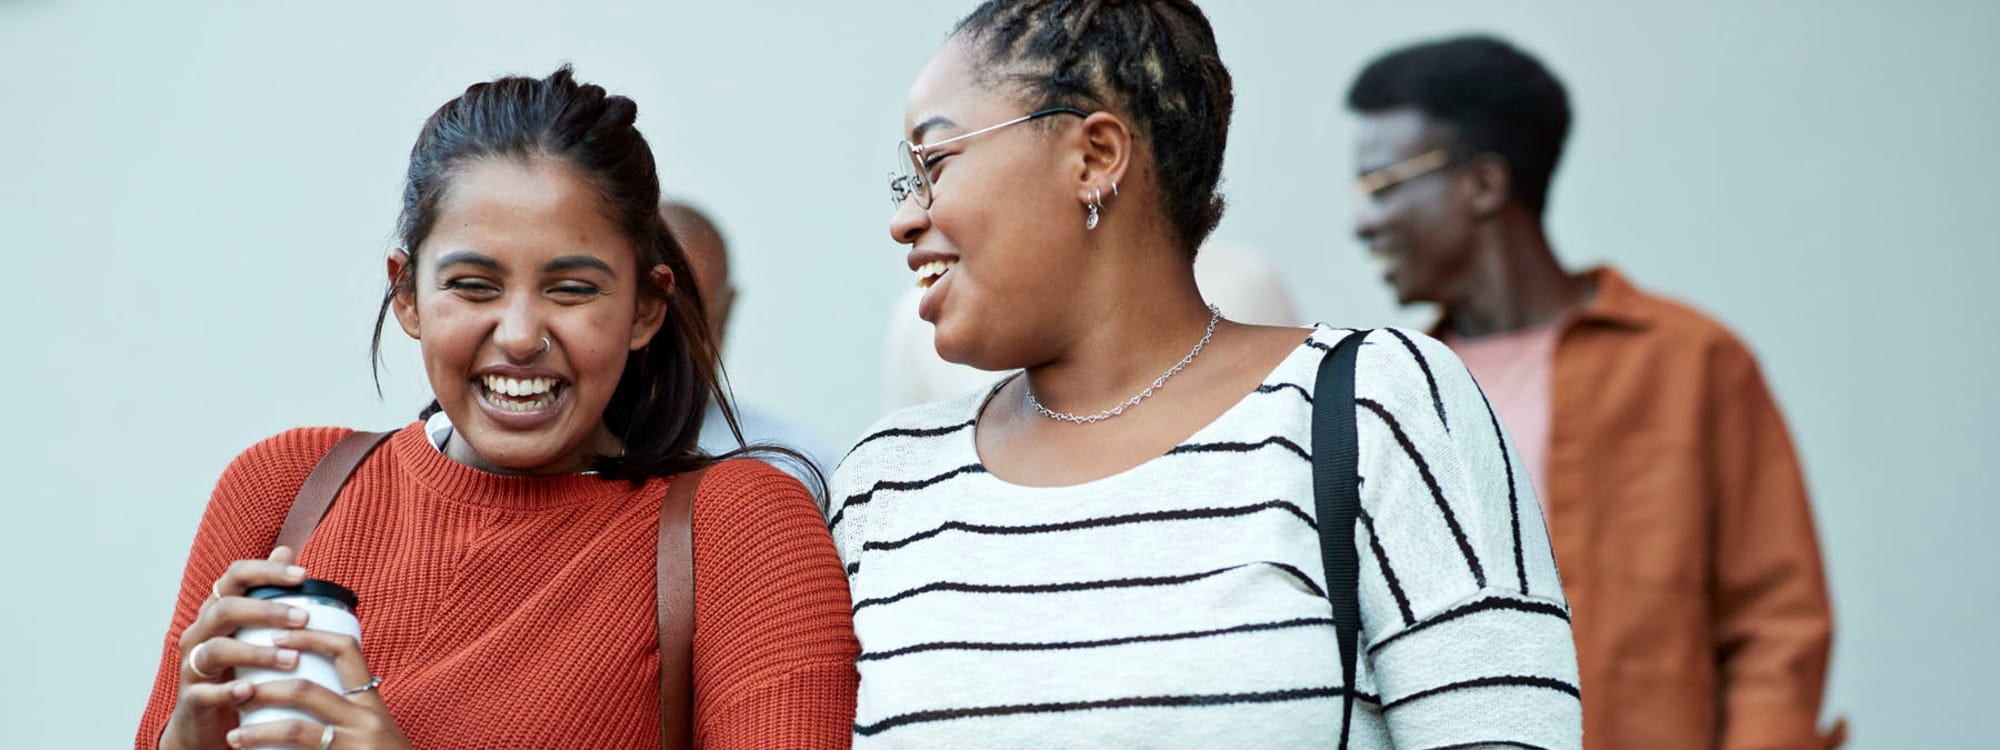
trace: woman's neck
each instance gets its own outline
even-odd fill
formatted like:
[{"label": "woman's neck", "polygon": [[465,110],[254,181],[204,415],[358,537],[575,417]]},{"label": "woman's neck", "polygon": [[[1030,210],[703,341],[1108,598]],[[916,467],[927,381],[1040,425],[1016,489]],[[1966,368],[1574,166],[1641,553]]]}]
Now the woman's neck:
[{"label": "woman's neck", "polygon": [[1151,260],[1102,265],[1119,267],[1095,284],[1072,315],[1074,334],[1052,360],[1027,368],[1028,384],[1036,400],[1049,409],[1088,416],[1114,407],[1137,395],[1184,358],[1202,338],[1212,316],[1196,285],[1191,264],[1160,247],[1146,249]]}]

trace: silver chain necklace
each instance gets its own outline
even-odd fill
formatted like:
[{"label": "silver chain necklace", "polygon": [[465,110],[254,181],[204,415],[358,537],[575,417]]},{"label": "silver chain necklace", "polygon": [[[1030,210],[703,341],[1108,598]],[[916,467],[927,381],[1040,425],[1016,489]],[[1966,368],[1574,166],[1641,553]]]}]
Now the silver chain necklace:
[{"label": "silver chain necklace", "polygon": [[1220,309],[1212,304],[1207,307],[1211,312],[1211,318],[1203,335],[1188,354],[1141,392],[1115,407],[1087,416],[1051,410],[1039,402],[1032,389],[1032,385],[1024,380],[1024,386],[1027,402],[1043,416],[1049,419],[1083,425],[1092,424],[1121,415],[1129,408],[1134,407],[1163,387],[1167,380],[1184,369],[1195,359],[1210,340],[1220,319]]}]

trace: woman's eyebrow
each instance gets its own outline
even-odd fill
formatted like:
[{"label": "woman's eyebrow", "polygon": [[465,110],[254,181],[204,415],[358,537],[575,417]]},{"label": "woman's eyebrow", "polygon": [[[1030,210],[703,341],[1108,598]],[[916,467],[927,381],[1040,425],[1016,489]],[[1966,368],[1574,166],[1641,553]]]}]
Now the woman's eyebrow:
[{"label": "woman's eyebrow", "polygon": [[504,271],[504,265],[492,257],[470,250],[459,250],[441,256],[437,262],[439,268],[445,267],[457,264],[464,264],[476,266],[496,271]]},{"label": "woman's eyebrow", "polygon": [[616,278],[616,272],[610,265],[600,259],[589,255],[573,254],[554,259],[544,266],[544,272],[555,272],[577,270],[596,270]]},{"label": "woman's eyebrow", "polygon": [[936,115],[922,121],[911,130],[911,142],[922,144],[925,133],[936,128],[942,128],[957,127],[956,123],[944,115]]}]

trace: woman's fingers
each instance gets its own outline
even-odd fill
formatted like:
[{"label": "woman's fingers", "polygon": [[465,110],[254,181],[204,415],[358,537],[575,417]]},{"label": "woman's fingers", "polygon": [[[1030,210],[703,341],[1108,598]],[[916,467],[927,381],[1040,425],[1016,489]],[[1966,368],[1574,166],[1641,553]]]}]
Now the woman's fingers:
[{"label": "woman's fingers", "polygon": [[226,670],[243,667],[259,667],[277,670],[289,670],[298,666],[299,652],[294,649],[253,645],[228,637],[218,637],[202,642],[188,652],[184,665],[184,672],[191,670],[193,678],[210,681],[219,680]]},{"label": "woman's fingers", "polygon": [[254,686],[253,695],[239,703],[239,707],[245,711],[268,707],[283,707],[297,709],[318,719],[324,723],[370,731],[382,723],[375,720],[376,707],[361,705],[336,692],[311,681],[302,679],[288,679],[268,682]]},{"label": "woman's fingers", "polygon": [[[368,684],[373,678],[357,639],[345,634],[313,630],[286,630],[273,635],[273,642],[280,646],[323,655],[330,658],[345,688],[357,688]],[[352,694],[354,701],[370,704],[380,704],[380,698],[373,689]]]},{"label": "woman's fingers", "polygon": [[185,684],[181,694],[181,702],[185,708],[201,711],[217,710],[235,707],[254,695],[254,688],[248,681],[239,680],[223,683],[205,683]]},{"label": "woman's fingers", "polygon": [[204,604],[197,617],[181,634],[181,643],[184,653],[195,645],[215,637],[229,635],[242,628],[249,627],[289,628],[301,627],[309,623],[309,613],[304,609],[277,602],[239,597],[211,600]]},{"label": "woman's fingers", "polygon": [[[218,682],[226,675],[225,670],[235,666],[265,666],[257,662],[258,654],[231,649],[218,654],[213,648],[219,640],[247,647],[230,637],[242,628],[261,627],[280,629],[303,626],[310,618],[305,610],[280,603],[236,597],[206,603],[196,620],[182,631],[180,639],[182,668],[181,679],[185,682]],[[279,649],[262,652],[273,664],[281,658]],[[283,657],[295,665],[297,657],[295,649],[283,649],[291,654]]]},{"label": "woman's fingers", "polygon": [[[226,739],[231,748],[262,747],[294,747],[314,749],[321,748],[327,725],[300,719],[286,719],[243,726],[227,733]],[[335,742],[326,746],[330,748],[339,746],[337,734]]]},{"label": "woman's fingers", "polygon": [[211,600],[241,595],[251,588],[269,585],[290,586],[304,582],[306,570],[294,563],[294,554],[288,547],[278,547],[269,558],[262,560],[235,560],[211,586]]},{"label": "woman's fingers", "polygon": [[[297,627],[305,621],[292,622],[295,618],[304,617],[304,611],[267,602],[245,605],[241,595],[254,587],[268,585],[295,585],[304,581],[305,571],[292,563],[293,554],[289,548],[278,547],[268,560],[235,560],[211,586],[211,596],[204,601],[196,621],[183,631],[181,639],[183,650],[217,635],[225,635],[245,625],[265,625],[273,627]],[[281,615],[278,620],[257,619],[258,612]],[[231,618],[248,615],[252,621],[240,622]]]}]

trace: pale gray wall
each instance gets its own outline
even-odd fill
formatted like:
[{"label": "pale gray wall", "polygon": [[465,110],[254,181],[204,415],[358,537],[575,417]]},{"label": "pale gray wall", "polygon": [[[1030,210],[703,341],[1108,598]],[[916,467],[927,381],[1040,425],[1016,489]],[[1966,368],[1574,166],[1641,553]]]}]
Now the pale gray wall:
[{"label": "pale gray wall", "polygon": [[[187,544],[214,478],[232,455],[259,438],[297,424],[385,427],[410,418],[423,397],[412,344],[392,335],[384,401],[374,396],[364,355],[408,147],[425,115],[469,83],[508,71],[541,75],[568,59],[585,78],[637,99],[671,191],[697,198],[716,213],[738,245],[741,296],[729,356],[739,395],[797,416],[838,442],[852,439],[875,415],[883,316],[909,277],[887,235],[883,182],[909,82],[968,0],[909,2],[457,4],[129,3],[0,0],[0,252],[8,285],[0,298],[0,360],[12,384],[0,412],[0,602],[0,747],[111,747],[126,741],[146,693]],[[1217,236],[1270,252],[1308,317],[1340,324],[1420,323],[1422,311],[1396,311],[1347,231],[1350,122],[1339,97],[1363,60],[1396,43],[1466,29],[1498,30],[1540,54],[1569,82],[1578,114],[1576,136],[1554,194],[1553,234],[1568,261],[1614,261],[1646,284],[1701,305],[1732,325],[1760,352],[1808,463],[1840,621],[1829,707],[1856,715],[1856,747],[1968,747],[1999,704],[1990,686],[2000,659],[1988,633],[2000,616],[1992,540],[1999,518],[1993,307],[1979,297],[2000,267],[1984,221],[2000,200],[2000,154],[1993,146],[2000,2],[1344,3],[1234,0],[1208,3],[1240,95],[1225,185],[1234,203]]]}]

